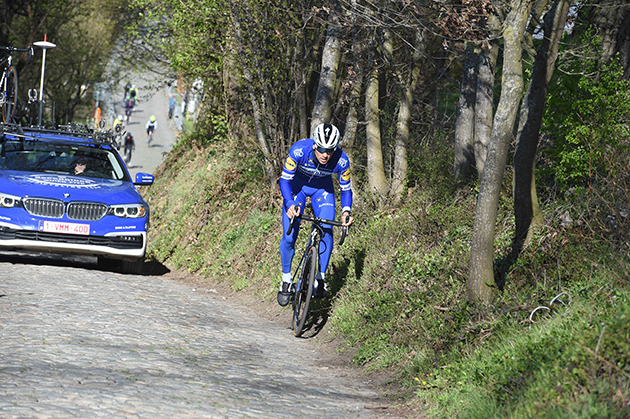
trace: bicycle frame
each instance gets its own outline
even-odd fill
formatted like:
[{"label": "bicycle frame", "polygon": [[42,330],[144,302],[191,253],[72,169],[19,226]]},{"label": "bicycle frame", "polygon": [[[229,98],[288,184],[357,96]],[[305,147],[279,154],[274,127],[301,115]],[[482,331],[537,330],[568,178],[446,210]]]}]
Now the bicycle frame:
[{"label": "bicycle frame", "polygon": [[[301,266],[305,258],[307,257],[308,249],[313,246],[313,244],[319,235],[319,240],[316,242],[319,243],[323,234],[323,230],[319,224],[313,222],[311,228],[310,235],[299,263],[294,273],[292,281],[294,282],[296,277],[300,271]],[[301,284],[299,282],[302,278],[298,278],[297,288],[298,290]],[[319,249],[316,250],[319,252]]]},{"label": "bicycle frame", "polygon": [[2,68],[2,75],[0,79],[0,91],[3,93],[0,96],[0,104],[4,104],[6,100],[6,93],[7,73],[8,69],[12,66],[12,56],[9,54],[8,56],[0,61],[0,68]]}]

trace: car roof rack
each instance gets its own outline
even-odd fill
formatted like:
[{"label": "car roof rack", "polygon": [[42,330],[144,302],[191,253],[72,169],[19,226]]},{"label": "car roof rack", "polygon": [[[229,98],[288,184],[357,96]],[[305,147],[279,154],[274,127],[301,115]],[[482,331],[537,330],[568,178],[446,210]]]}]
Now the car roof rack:
[{"label": "car roof rack", "polygon": [[[18,137],[26,138],[34,140],[45,139],[42,135],[51,134],[57,136],[71,136],[75,138],[81,138],[87,140],[96,145],[116,145],[116,139],[121,133],[113,130],[97,130],[89,128],[84,124],[71,123],[66,125],[59,125],[54,128],[50,128],[34,126],[25,127],[18,124],[8,124],[0,123],[0,136],[4,136],[8,134]],[[28,133],[35,133],[40,134],[38,137]],[[55,140],[64,141],[64,139],[56,137]],[[74,142],[72,139],[67,141]]]}]

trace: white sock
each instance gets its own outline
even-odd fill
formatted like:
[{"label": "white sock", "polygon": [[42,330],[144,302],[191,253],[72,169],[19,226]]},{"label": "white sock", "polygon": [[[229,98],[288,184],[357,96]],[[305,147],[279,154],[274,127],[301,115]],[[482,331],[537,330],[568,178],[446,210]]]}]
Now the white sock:
[{"label": "white sock", "polygon": [[286,282],[290,284],[292,283],[292,274],[290,273],[283,273],[282,277],[282,281],[280,285],[279,290],[282,291],[282,282]]},{"label": "white sock", "polygon": [[317,273],[314,283],[314,288],[317,289],[319,285],[319,281],[322,281],[324,285],[324,289],[326,289],[326,283],[324,282],[325,276],[326,275],[322,272],[318,272],[320,273]]}]

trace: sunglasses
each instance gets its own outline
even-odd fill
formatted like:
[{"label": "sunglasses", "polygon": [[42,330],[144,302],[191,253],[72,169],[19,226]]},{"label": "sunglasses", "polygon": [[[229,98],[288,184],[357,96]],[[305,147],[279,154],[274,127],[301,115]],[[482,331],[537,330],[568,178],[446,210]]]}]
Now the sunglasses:
[{"label": "sunglasses", "polygon": [[332,154],[335,150],[335,148],[329,149],[322,147],[317,147],[317,151],[320,153],[324,154]]}]

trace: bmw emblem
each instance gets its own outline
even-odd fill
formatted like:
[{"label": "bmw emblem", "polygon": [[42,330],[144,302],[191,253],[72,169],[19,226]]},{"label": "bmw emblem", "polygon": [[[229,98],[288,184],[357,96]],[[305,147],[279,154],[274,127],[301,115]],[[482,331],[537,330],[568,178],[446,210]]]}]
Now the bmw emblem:
[{"label": "bmw emblem", "polygon": [[63,197],[68,198],[70,197],[70,194],[68,193],[63,193]]}]

